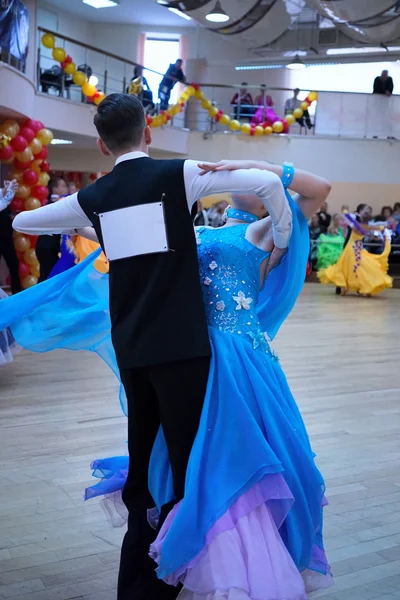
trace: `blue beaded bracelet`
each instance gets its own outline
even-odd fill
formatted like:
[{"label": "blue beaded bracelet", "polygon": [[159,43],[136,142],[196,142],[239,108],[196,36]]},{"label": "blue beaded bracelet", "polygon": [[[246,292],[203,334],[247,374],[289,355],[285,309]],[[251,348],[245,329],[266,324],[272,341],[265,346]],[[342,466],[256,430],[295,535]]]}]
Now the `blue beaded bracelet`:
[{"label": "blue beaded bracelet", "polygon": [[284,163],[283,167],[283,171],[281,179],[286,190],[289,187],[292,182],[294,175],[295,171],[293,166]]}]

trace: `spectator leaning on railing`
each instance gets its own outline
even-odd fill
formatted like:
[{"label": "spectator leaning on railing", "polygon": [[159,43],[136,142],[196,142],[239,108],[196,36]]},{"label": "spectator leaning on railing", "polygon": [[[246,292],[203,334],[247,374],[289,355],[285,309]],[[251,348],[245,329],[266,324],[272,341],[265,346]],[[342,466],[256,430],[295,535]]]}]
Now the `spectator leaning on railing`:
[{"label": "spectator leaning on railing", "polygon": [[247,88],[248,84],[244,82],[239,92],[236,93],[233,97],[230,104],[235,106],[234,114],[236,119],[245,118],[250,119],[254,112],[254,107],[252,95],[249,93]]}]

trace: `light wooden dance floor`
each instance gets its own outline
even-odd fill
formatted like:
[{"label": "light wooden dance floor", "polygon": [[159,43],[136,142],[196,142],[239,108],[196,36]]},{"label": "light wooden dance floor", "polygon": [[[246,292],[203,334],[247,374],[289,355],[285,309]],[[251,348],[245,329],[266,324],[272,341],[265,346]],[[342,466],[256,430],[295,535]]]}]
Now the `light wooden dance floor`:
[{"label": "light wooden dance floor", "polygon": [[[331,289],[308,283],[296,308],[274,344],[305,419],[326,483],[330,505],[326,512],[325,540],[336,583],[335,587],[318,594],[328,600],[388,600],[400,597],[400,290],[394,290],[374,299],[336,297]],[[114,378],[95,355],[56,352],[46,355],[20,354],[13,365],[0,369],[0,597],[22,600],[115,600],[115,584],[122,530],[110,528],[97,500],[83,504],[81,491],[91,481],[89,465],[92,458],[126,452],[125,419],[121,416]]]}]

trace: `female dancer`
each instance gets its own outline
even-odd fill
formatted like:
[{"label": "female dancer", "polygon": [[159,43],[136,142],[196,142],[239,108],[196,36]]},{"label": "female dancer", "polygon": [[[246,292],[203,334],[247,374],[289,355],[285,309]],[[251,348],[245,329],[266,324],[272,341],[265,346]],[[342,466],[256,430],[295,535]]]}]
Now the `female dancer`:
[{"label": "female dancer", "polygon": [[[204,171],[246,168],[264,168],[281,175],[285,184],[298,193],[295,202],[288,196],[293,215],[293,229],[289,249],[278,266],[269,260],[273,246],[270,217],[263,219],[265,210],[258,198],[234,196],[226,225],[218,230],[203,228],[198,229],[199,263],[213,356],[208,385],[200,426],[189,461],[184,499],[171,511],[150,550],[158,565],[158,576],[171,585],[184,584],[181,599],[188,600],[302,600],[306,598],[305,586],[311,590],[331,583],[322,540],[322,508],[324,504],[324,482],[316,466],[306,430],[279,363],[268,345],[266,331],[272,339],[290,311],[303,285],[309,245],[306,217],[310,216],[326,198],[330,188],[327,182],[307,173],[264,163],[225,162],[214,165],[200,165]],[[32,291],[41,303],[40,312],[22,310],[30,325],[28,336],[16,314],[18,338],[25,336],[24,343],[43,349],[48,340],[42,322],[38,332],[35,327],[44,311],[40,296],[52,294],[51,311],[55,323],[74,294],[78,310],[69,311],[64,320],[64,347],[86,347],[97,352],[110,334],[105,329],[107,299],[103,290],[97,289],[108,278],[92,271],[93,258],[58,276],[57,292],[51,279]],[[149,476],[151,494],[158,509],[173,499],[172,480],[164,436],[161,429],[153,450]],[[118,489],[125,476],[120,470],[120,484],[110,474],[118,471],[117,462],[109,459],[96,464],[109,477],[100,484],[103,492]],[[89,294],[84,293],[85,278],[89,276]],[[52,324],[47,321],[47,335],[53,336]],[[40,336],[39,344],[32,344],[33,337]],[[91,339],[82,341],[86,331]]]},{"label": "female dancer", "polygon": [[373,225],[368,225],[372,215],[372,208],[365,204],[358,207],[358,218],[354,218],[348,214],[344,215],[348,221],[351,228],[351,234],[337,263],[319,271],[318,276],[322,284],[330,284],[342,289],[340,294],[345,295],[349,292],[356,292],[365,296],[375,295],[392,286],[392,278],[387,275],[388,267],[388,259],[391,247],[389,237],[385,234],[385,245],[383,253],[379,255],[372,254],[363,247],[363,239],[369,232],[380,228]]},{"label": "female dancer", "polygon": [[328,228],[327,234],[321,233],[318,239],[317,250],[317,266],[318,270],[324,269],[337,262],[342,252],[345,240],[343,228],[341,226],[341,215],[337,213],[333,215],[331,224]]}]

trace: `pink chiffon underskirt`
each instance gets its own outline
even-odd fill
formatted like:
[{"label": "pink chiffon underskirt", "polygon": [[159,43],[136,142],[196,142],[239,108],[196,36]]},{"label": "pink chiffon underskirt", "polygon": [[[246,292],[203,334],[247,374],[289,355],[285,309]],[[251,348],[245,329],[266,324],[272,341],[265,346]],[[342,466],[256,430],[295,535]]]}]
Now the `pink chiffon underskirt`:
[{"label": "pink chiffon underskirt", "polygon": [[[293,497],[282,475],[276,474],[267,476],[239,498],[211,528],[208,533],[202,551],[180,570],[168,576],[165,580],[169,585],[177,585],[180,581],[185,586],[178,600],[307,600],[306,590],[302,575],[298,571],[279,534],[279,529],[292,505]],[[169,514],[155,542],[151,547],[150,556],[159,563],[164,539],[181,506],[179,502]],[[315,573],[324,583],[313,580],[313,572],[304,572],[307,591],[329,586],[330,577]]]}]

